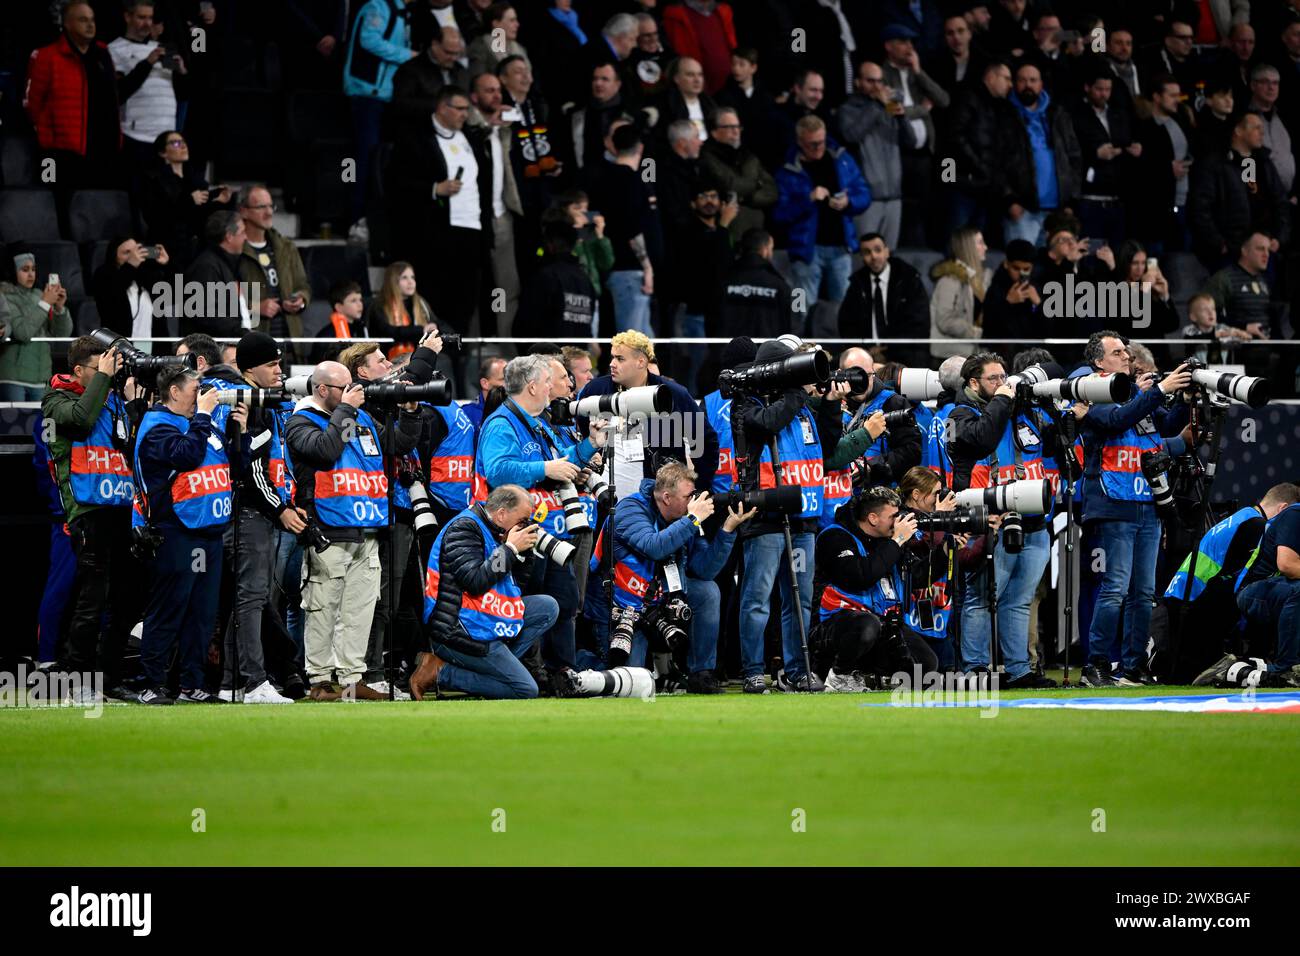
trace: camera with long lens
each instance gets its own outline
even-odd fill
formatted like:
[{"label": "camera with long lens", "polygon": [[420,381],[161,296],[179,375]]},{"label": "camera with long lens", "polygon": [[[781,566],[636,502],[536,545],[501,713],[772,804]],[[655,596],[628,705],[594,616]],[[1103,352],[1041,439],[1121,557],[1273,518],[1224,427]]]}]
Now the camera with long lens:
[{"label": "camera with long lens", "polygon": [[803,509],[802,489],[792,485],[783,485],[776,488],[748,490],[743,490],[737,487],[713,494],[715,508],[728,510],[739,504],[746,510],[757,508],[763,512],[776,512],[794,516],[800,514]]},{"label": "camera with long lens", "polygon": [[132,540],[130,546],[131,555],[141,562],[149,562],[155,558],[163,542],[163,535],[161,531],[149,525],[132,527]]},{"label": "camera with long lens", "polygon": [[922,402],[938,398],[942,390],[938,372],[933,370],[921,368],[905,368],[900,371],[896,392],[913,402]]},{"label": "camera with long lens", "polygon": [[281,388],[287,395],[295,397],[305,397],[312,394],[313,388],[311,374],[286,377],[282,382]]},{"label": "camera with long lens", "polygon": [[1143,452],[1140,457],[1140,465],[1143,477],[1150,487],[1154,505],[1160,517],[1166,519],[1176,518],[1177,512],[1173,491],[1169,476],[1169,472],[1173,464],[1173,458],[1162,449]]},{"label": "camera with long lens", "polygon": [[674,652],[689,637],[683,625],[689,624],[692,616],[692,611],[688,603],[679,596],[670,596],[666,601],[647,607],[642,613],[641,618],[643,626],[649,632],[654,650],[666,648],[670,652]]},{"label": "camera with long lens", "polygon": [[439,336],[442,340],[443,345],[445,349],[460,350],[462,346],[462,337],[458,332],[443,330],[439,328]]},{"label": "camera with long lens", "polygon": [[614,607],[611,614],[611,623],[607,661],[609,667],[625,666],[630,656],[634,632],[642,614],[638,609]]},{"label": "camera with long lens", "polygon": [[861,368],[854,366],[835,371],[830,377],[830,383],[834,384],[841,383],[848,383],[850,390],[850,394],[856,395],[865,393],[870,386],[871,376]]},{"label": "camera with long lens", "polygon": [[318,523],[314,517],[308,516],[305,521],[304,530],[297,535],[298,541],[305,547],[311,547],[317,554],[322,553],[329,548],[332,542],[322,531]]},{"label": "camera with long lens", "polygon": [[909,426],[916,427],[915,417],[912,409],[897,409],[899,410],[888,411],[883,413],[887,432],[892,429],[901,429]]},{"label": "camera with long lens", "polygon": [[444,379],[420,384],[410,382],[400,381],[367,383],[362,385],[366,402],[378,405],[386,405],[390,406],[413,402],[425,402],[431,405],[445,406],[451,404],[452,398],[450,381]]},{"label": "camera with long lens", "polygon": [[438,523],[431,504],[427,490],[423,482],[417,478],[409,486],[408,491],[414,516],[413,525],[417,534],[422,532],[436,530]]},{"label": "camera with long lens", "polygon": [[1024,527],[1022,514],[1013,510],[1003,514],[1000,528],[1002,545],[1005,551],[1010,554],[1017,554],[1022,551],[1024,544]]},{"label": "camera with long lens", "polygon": [[1007,384],[1029,398],[1059,399],[1097,404],[1112,404],[1125,402],[1130,398],[1132,382],[1128,375],[1121,373],[1111,375],[1097,373],[1071,378],[1061,377],[1059,366],[1048,368],[1040,364],[1029,365],[1019,373],[1008,377]]},{"label": "camera with long lens", "polygon": [[540,555],[560,567],[567,567],[572,563],[576,550],[574,545],[550,534],[539,527],[537,540],[533,549]]},{"label": "camera with long lens", "polygon": [[1263,407],[1271,401],[1271,386],[1267,379],[1240,374],[1212,371],[1202,362],[1192,359],[1182,363],[1191,373],[1193,383],[1206,391],[1246,404],[1253,408]]},{"label": "camera with long lens", "polygon": [[642,386],[602,395],[595,395],[569,402],[570,415],[574,417],[591,417],[598,416],[626,418],[635,414],[648,415],[669,412],[672,408],[672,395],[668,388],[661,386]]},{"label": "camera with long lens", "polygon": [[918,530],[928,532],[943,532],[951,534],[985,534],[988,530],[988,509],[985,505],[978,504],[955,507],[951,510],[931,513],[913,512]]},{"label": "camera with long lens", "polygon": [[573,403],[569,399],[559,398],[550,401],[547,410],[547,418],[552,426],[573,426],[576,422],[576,418],[572,412]]},{"label": "camera with long lens", "polygon": [[125,337],[107,328],[99,328],[88,334],[105,352],[114,347],[124,360],[122,367],[113,379],[114,386],[120,388],[125,384],[127,378],[134,378],[137,384],[150,390],[154,389],[159,371],[168,367],[183,366],[193,370],[197,369],[198,356],[193,353],[182,355],[152,355],[137,348]]},{"label": "camera with long lens", "polygon": [[1017,512],[1021,514],[1038,515],[1046,514],[1051,504],[1052,497],[1050,481],[1046,479],[1024,479],[984,488],[970,488],[956,493],[956,504],[960,506],[983,505],[991,513]]},{"label": "camera with long lens", "polygon": [[796,388],[812,384],[826,384],[831,378],[829,361],[824,352],[818,350],[794,354],[771,362],[757,363],[734,369],[724,369],[719,373],[718,382],[721,393],[725,398],[740,393],[755,395],[770,395],[789,388]]},{"label": "camera with long lens", "polygon": [[565,515],[565,528],[571,534],[591,529],[578,491],[575,485],[569,481],[561,482],[553,481],[548,483],[554,488],[555,494],[560,500]]},{"label": "camera with long lens", "polygon": [[594,470],[589,473],[583,488],[586,492],[599,500],[605,500],[609,495],[611,490],[608,482],[601,471]]},{"label": "camera with long lens", "polygon": [[218,404],[229,407],[234,407],[241,404],[246,406],[251,410],[278,407],[292,397],[289,393],[278,389],[248,388],[220,389],[217,398]]}]

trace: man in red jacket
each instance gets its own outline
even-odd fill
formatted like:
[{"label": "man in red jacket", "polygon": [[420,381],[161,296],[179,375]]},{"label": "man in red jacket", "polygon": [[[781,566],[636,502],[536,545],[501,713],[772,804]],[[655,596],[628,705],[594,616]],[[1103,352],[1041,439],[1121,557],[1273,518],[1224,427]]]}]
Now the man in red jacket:
[{"label": "man in red jacket", "polygon": [[663,11],[663,28],[673,50],[681,57],[688,57],[700,62],[704,70],[705,90],[710,96],[716,95],[726,83],[730,73],[731,53],[738,47],[731,6],[727,3],[710,0],[683,0],[683,2],[669,6]]},{"label": "man in red jacket", "polygon": [[63,13],[63,33],[58,40],[31,53],[24,105],[44,153],[56,162],[54,183],[62,218],[69,193],[76,188],[112,187],[117,185],[121,141],[115,69],[105,44],[96,41],[95,16],[89,3],[73,2]]}]

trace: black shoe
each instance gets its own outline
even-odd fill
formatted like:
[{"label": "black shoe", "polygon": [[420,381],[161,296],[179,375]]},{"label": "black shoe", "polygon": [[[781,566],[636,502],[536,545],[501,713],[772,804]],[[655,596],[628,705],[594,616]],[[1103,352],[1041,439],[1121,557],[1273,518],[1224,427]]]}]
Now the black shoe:
[{"label": "black shoe", "polygon": [[131,699],[136,703],[153,706],[162,705],[171,705],[176,702],[167,694],[165,689],[159,687],[145,686],[133,694]]},{"label": "black shoe", "polygon": [[1261,676],[1258,686],[1269,688],[1300,688],[1300,673],[1294,668],[1279,672],[1266,671]]},{"label": "black shoe", "polygon": [[1054,680],[1042,676],[1032,671],[1011,680],[1003,686],[1003,689],[1013,690],[1024,689],[1048,689],[1058,687],[1058,683]]},{"label": "black shoe", "polygon": [[136,691],[124,684],[117,684],[108,689],[105,696],[109,699],[118,701],[129,702],[137,702],[138,691]]},{"label": "black shoe", "polygon": [[299,675],[291,675],[286,681],[281,691],[282,695],[296,701],[302,699],[307,696],[309,689],[303,678]]},{"label": "black shoe", "polygon": [[717,680],[712,670],[706,670],[689,675],[687,682],[687,691],[692,694],[719,694],[724,693],[724,689]]},{"label": "black shoe", "polygon": [[202,688],[188,690],[182,689],[174,701],[179,704],[221,704],[228,703],[218,696],[207,692]]},{"label": "black shoe", "polygon": [[1082,669],[1080,683],[1084,686],[1096,688],[1108,688],[1116,686],[1116,680],[1107,672],[1103,671],[1095,665],[1089,664]]},{"label": "black shoe", "polygon": [[572,668],[566,667],[548,671],[548,686],[551,696],[558,698],[570,698],[580,696],[580,686],[576,672]]},{"label": "black shoe", "polygon": [[1202,671],[1192,682],[1193,686],[1226,686],[1228,670],[1233,664],[1238,662],[1239,658],[1232,653],[1228,653]]},{"label": "black shoe", "polygon": [[1133,685],[1139,685],[1146,686],[1155,685],[1157,682],[1150,670],[1144,667],[1141,667],[1125,672],[1124,679]]}]

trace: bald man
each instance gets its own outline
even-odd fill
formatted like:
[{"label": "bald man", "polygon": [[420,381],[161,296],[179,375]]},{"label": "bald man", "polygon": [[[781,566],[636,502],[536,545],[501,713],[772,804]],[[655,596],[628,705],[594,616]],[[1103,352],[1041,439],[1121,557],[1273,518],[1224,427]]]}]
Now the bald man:
[{"label": "bald man", "polygon": [[[296,484],[295,504],[308,513],[331,543],[323,552],[307,547],[308,575],[301,598],[305,612],[305,660],[311,700],[386,699],[362,680],[366,665],[365,657],[381,576],[377,534],[389,523],[389,504],[383,450],[401,457],[416,447],[422,422],[413,405],[403,406],[389,448],[383,429],[363,406],[366,400],[361,384],[354,384],[346,366],[329,360],[316,366],[312,376],[312,393],[298,403],[286,426],[285,436]],[[332,672],[337,672],[340,686],[333,684]]]},{"label": "bald man", "polygon": [[887,433],[881,434],[875,431],[885,432],[883,413],[877,418],[877,413],[911,410],[913,406],[908,400],[877,378],[874,359],[864,348],[853,347],[840,354],[840,369],[859,368],[870,376],[866,390],[849,396],[846,402],[846,422],[859,421],[877,436],[864,454],[865,464],[872,470],[869,485],[886,484],[894,485],[908,469],[921,462],[921,433],[913,424],[891,425]]}]

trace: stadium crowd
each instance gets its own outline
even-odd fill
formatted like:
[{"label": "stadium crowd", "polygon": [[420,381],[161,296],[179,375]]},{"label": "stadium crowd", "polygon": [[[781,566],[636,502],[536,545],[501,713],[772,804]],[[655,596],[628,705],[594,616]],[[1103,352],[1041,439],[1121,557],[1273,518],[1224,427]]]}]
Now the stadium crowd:
[{"label": "stadium crowd", "polygon": [[[142,703],[419,698],[446,691],[505,698],[625,693],[650,667],[660,688],[712,694],[737,677],[744,691],[868,691],[901,670],[1003,671],[1004,687],[1048,688],[1061,634],[1046,608],[1077,618],[1072,657],[1088,687],[1191,681],[1300,686],[1300,487],[1285,482],[1217,523],[1195,491],[1218,449],[1216,393],[1246,398],[1251,379],[1216,385],[1194,363],[1243,363],[1251,376],[1291,377],[1285,353],[1251,343],[1291,337],[1300,74],[1300,0],[1113,0],[629,2],[430,0],[258,4],[71,0],[25,25],[23,116],[4,117],[7,156],[30,124],[32,166],[52,174],[1,190],[4,266],[0,400],[42,403],[37,459],[57,521],[37,658],[45,668],[103,672],[109,695]],[[289,91],[335,93],[351,135],[342,157],[312,150],[292,161],[344,169],[348,249],[369,251],[359,271],[282,227],[279,160],[260,156],[265,182],[220,182],[225,65],[237,54],[228,19],[276,37]],[[1051,549],[1077,525],[1078,602],[1059,595]],[[726,340],[727,345],[655,348],[672,337]],[[1190,637],[1189,618],[1218,621],[1209,637]],[[301,226],[330,227],[299,197]],[[313,366],[309,379],[285,379],[289,364]],[[371,260],[384,278],[369,302]]]}]

